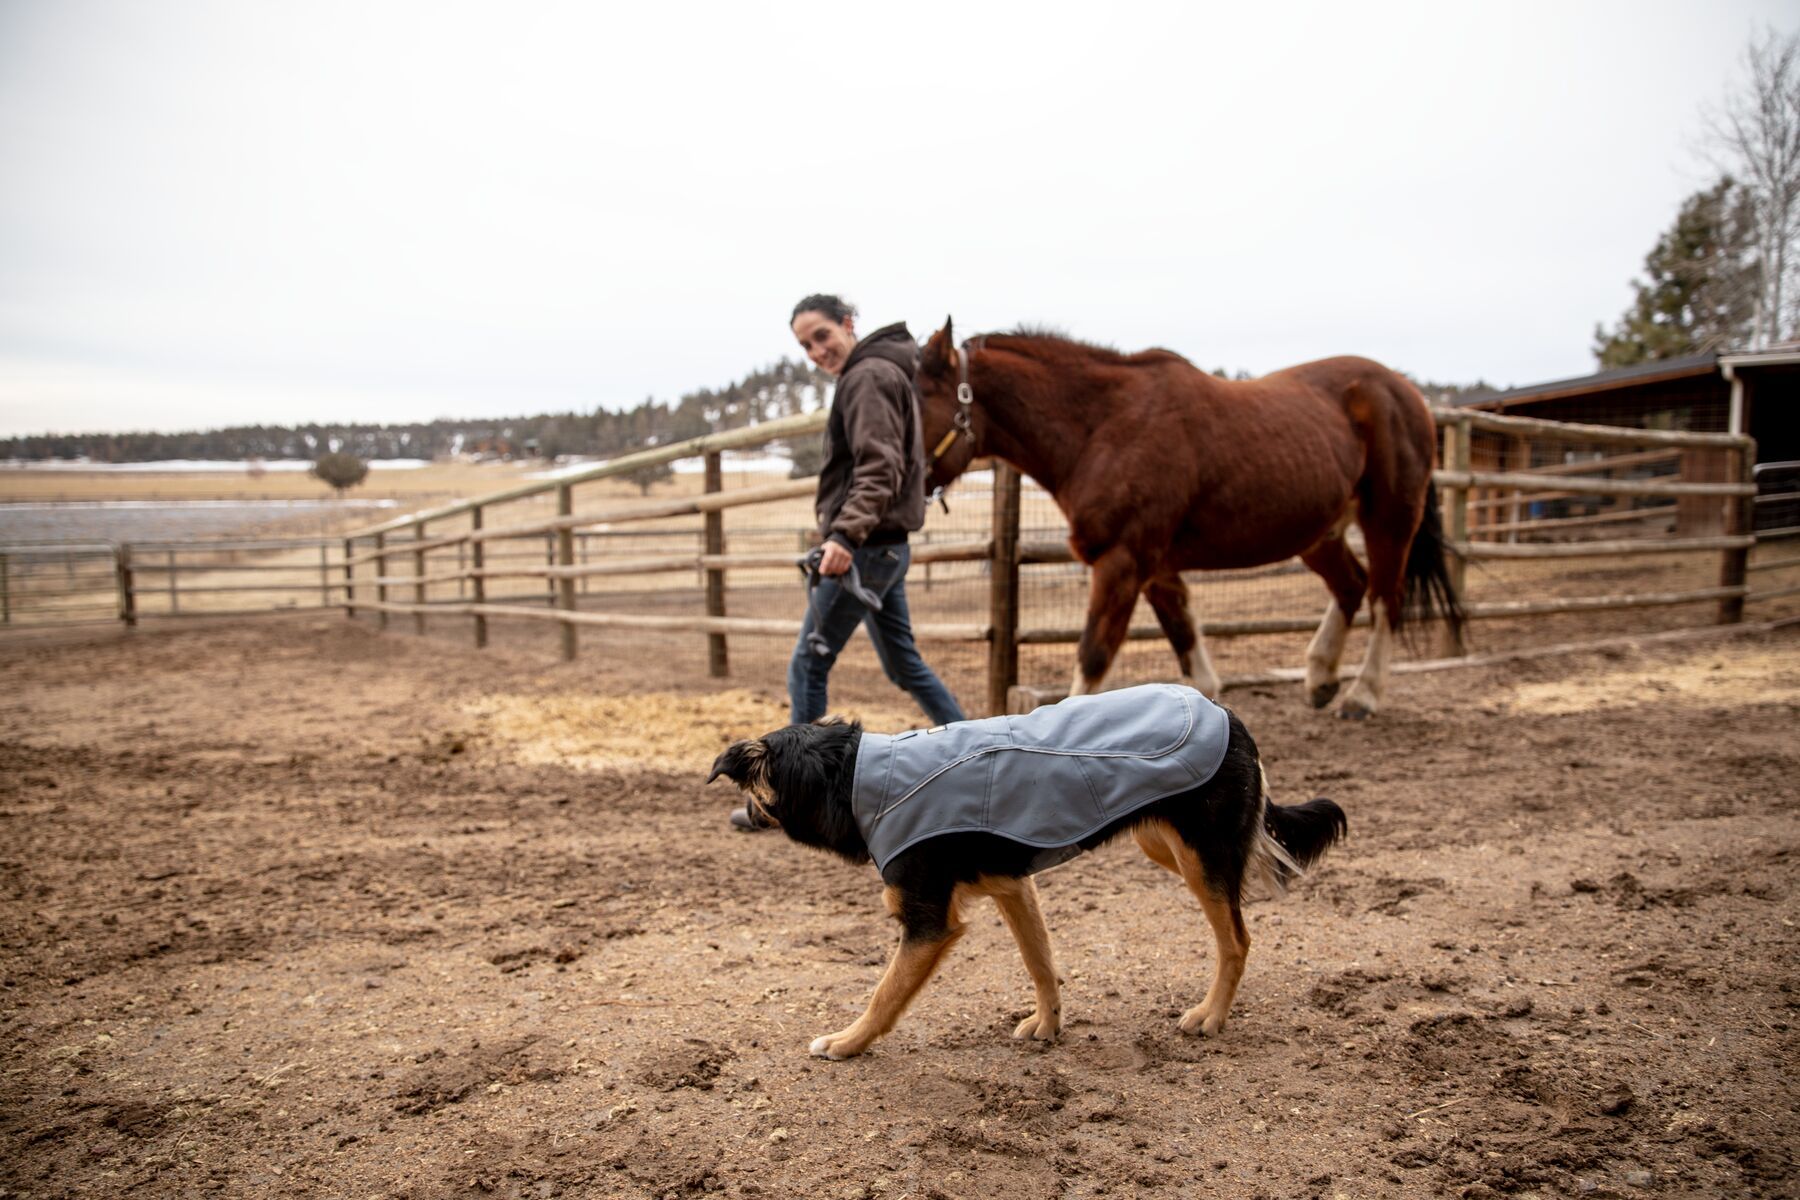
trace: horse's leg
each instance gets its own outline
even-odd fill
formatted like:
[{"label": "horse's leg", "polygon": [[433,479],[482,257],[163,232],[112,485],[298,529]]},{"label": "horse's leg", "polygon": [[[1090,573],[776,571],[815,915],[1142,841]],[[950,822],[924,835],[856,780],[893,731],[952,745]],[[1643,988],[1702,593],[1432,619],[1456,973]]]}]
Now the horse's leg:
[{"label": "horse's leg", "polygon": [[1116,545],[1092,564],[1089,607],[1084,630],[1079,643],[1077,664],[1070,690],[1072,696],[1097,692],[1126,636],[1139,591],[1141,578],[1136,560],[1126,548]]},{"label": "horse's leg", "polygon": [[1334,535],[1301,555],[1302,561],[1324,581],[1332,597],[1319,627],[1307,650],[1305,679],[1309,702],[1316,708],[1322,708],[1334,698],[1339,688],[1339,667],[1348,631],[1367,589],[1367,574],[1340,535]]},{"label": "horse's leg", "polygon": [[1371,601],[1371,634],[1360,673],[1339,707],[1338,716],[1351,719],[1365,719],[1379,709],[1385,689],[1396,621],[1403,600],[1405,556],[1410,538],[1410,525],[1403,524],[1399,527],[1408,531],[1407,541],[1402,541],[1370,520],[1360,522],[1369,559],[1368,584]]},{"label": "horse's leg", "polygon": [[1144,592],[1175,652],[1184,681],[1209,698],[1217,697],[1221,688],[1221,681],[1208,656],[1202,631],[1191,613],[1189,587],[1177,572],[1169,571],[1152,578],[1145,587]]}]

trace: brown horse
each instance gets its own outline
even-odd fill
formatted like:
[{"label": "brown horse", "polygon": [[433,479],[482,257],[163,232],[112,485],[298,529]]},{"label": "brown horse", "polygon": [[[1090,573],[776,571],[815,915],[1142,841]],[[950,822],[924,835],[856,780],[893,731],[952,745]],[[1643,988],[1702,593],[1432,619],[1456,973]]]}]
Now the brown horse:
[{"label": "brown horse", "polygon": [[[978,455],[998,456],[1038,482],[1053,496],[1070,524],[1072,549],[1092,569],[1090,601],[1071,692],[1098,690],[1125,637],[1138,595],[1147,597],[1175,651],[1186,680],[1211,697],[1221,686],[1191,612],[1182,570],[1241,568],[1298,557],[1323,579],[1333,598],[1306,654],[1310,703],[1322,708],[1337,694],[1339,663],[1350,624],[1367,593],[1374,627],[1361,672],[1340,705],[1339,715],[1360,718],[1376,712],[1383,696],[1392,641],[1407,615],[1442,614],[1460,640],[1463,613],[1448,576],[1432,474],[1436,433],[1427,405],[1412,383],[1374,361],[1353,357],[1326,358],[1239,383],[1217,379],[1168,350],[1127,354],[1029,330],[978,337],[957,348],[949,319],[925,345],[917,378],[926,447],[933,448],[928,487],[945,486]],[[1361,528],[1368,565],[1365,571],[1343,539],[1352,520]]]}]

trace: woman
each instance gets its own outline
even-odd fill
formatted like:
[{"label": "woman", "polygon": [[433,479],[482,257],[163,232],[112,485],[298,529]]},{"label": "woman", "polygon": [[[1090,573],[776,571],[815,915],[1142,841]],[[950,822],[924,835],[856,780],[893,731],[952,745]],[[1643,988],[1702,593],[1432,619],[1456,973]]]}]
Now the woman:
[{"label": "woman", "polygon": [[[868,631],[888,679],[911,694],[935,725],[965,719],[954,697],[922,658],[913,637],[903,581],[911,559],[907,536],[924,524],[925,453],[912,379],[920,351],[903,323],[890,324],[858,341],[855,330],[856,309],[835,295],[815,294],[798,302],[791,317],[791,330],[813,364],[837,379],[824,445],[825,457],[814,504],[823,545],[817,584],[787,671],[791,722],[810,722],[826,714],[828,677],[839,653],[859,623]],[[733,825],[744,830],[758,827],[750,811],[733,812]],[[863,597],[880,600],[875,609],[843,582],[853,566]]]}]

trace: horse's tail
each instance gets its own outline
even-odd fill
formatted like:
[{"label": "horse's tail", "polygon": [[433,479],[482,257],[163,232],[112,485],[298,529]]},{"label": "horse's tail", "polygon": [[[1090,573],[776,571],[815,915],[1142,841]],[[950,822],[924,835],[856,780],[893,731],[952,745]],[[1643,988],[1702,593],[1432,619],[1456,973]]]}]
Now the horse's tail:
[{"label": "horse's tail", "polygon": [[1435,482],[1430,482],[1427,489],[1424,516],[1411,544],[1406,562],[1401,619],[1395,622],[1396,631],[1408,620],[1428,620],[1435,616],[1445,620],[1456,645],[1462,646],[1466,615],[1449,573],[1446,556],[1457,552],[1445,542]]}]

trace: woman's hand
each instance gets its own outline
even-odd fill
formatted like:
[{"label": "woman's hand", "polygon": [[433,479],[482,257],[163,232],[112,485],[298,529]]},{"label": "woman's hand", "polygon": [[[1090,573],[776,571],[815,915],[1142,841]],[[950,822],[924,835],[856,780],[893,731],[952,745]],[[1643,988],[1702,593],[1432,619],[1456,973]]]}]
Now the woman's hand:
[{"label": "woman's hand", "polygon": [[837,576],[848,572],[853,560],[852,554],[839,543],[835,541],[826,541],[819,568],[821,574],[825,576]]}]

